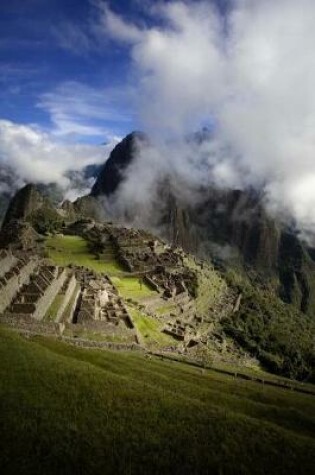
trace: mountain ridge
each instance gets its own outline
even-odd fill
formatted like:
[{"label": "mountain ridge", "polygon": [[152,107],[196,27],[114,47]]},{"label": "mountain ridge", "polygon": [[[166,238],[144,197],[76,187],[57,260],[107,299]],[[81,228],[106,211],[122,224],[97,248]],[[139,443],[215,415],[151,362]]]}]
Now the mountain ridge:
[{"label": "mountain ridge", "polygon": [[[238,255],[238,263],[244,268],[254,270],[267,282],[274,281],[283,302],[292,303],[304,312],[313,314],[315,310],[315,282],[313,278],[315,267],[312,257],[312,250],[300,240],[296,232],[269,214],[264,205],[262,198],[251,190],[220,190],[213,187],[198,192],[198,203],[192,204],[178,197],[172,186],[172,179],[166,176],[158,191],[159,207],[152,206],[152,211],[149,215],[149,221],[144,221],[142,226],[157,230],[172,243],[182,246],[186,251],[192,252],[206,258],[214,257],[224,261],[229,261],[228,254]],[[148,143],[149,139],[146,135],[137,132],[129,135],[114,149],[104,166],[91,191],[92,196],[100,198],[120,199],[120,188],[128,174],[128,169],[134,161],[137,154],[137,147],[141,146],[141,142]],[[121,220],[133,224],[132,216],[141,216],[145,220],[146,214],[142,212],[147,205],[145,201],[137,211],[137,204],[131,203],[124,203],[127,211],[125,216],[117,216]],[[196,134],[196,140],[203,141],[203,134]],[[162,216],[157,224],[158,210]],[[112,217],[115,219],[115,211]]]}]

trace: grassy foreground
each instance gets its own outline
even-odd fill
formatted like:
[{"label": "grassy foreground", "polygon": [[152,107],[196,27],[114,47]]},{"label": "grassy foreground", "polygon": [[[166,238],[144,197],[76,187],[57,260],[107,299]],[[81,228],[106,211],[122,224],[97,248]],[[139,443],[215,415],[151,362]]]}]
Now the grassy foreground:
[{"label": "grassy foreground", "polygon": [[203,374],[198,369],[172,362],[145,359],[142,355],[78,349],[53,340],[41,338],[27,340],[10,331],[0,327],[0,400],[1,414],[0,423],[1,437],[0,470],[2,474],[195,474],[312,474],[315,451],[315,402],[313,397],[275,388],[264,388],[252,382],[240,381],[210,372]]}]

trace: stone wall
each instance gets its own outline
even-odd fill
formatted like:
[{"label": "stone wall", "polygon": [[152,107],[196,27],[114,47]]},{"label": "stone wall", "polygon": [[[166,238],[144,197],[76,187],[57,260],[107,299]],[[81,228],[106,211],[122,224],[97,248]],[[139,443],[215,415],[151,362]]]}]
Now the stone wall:
[{"label": "stone wall", "polygon": [[57,313],[57,315],[55,321],[58,322],[60,321],[65,310],[68,304],[70,299],[72,296],[76,286],[77,281],[74,275],[72,275],[70,279],[67,287],[65,292],[63,301]]},{"label": "stone wall", "polygon": [[0,277],[4,276],[6,272],[10,270],[13,266],[13,265],[17,263],[17,259],[13,256],[11,252],[3,251],[1,251],[0,258]]},{"label": "stone wall", "polygon": [[117,325],[111,323],[99,321],[92,320],[88,320],[83,323],[66,323],[66,329],[74,334],[80,334],[85,331],[93,333],[98,333],[104,335],[105,340],[105,335],[109,336],[113,338],[119,338],[124,339],[130,341],[138,341],[136,329],[134,328],[128,328],[122,321]]},{"label": "stone wall", "polygon": [[32,316],[23,314],[6,314],[0,318],[0,322],[10,326],[16,329],[22,330],[34,334],[39,334],[55,336],[60,336],[60,325],[52,322],[41,322],[33,319]]},{"label": "stone wall", "polygon": [[33,318],[37,320],[42,320],[47,310],[50,306],[59,292],[66,279],[67,275],[66,269],[63,269],[59,274],[56,279],[54,279],[46,290],[44,294],[38,301],[36,305],[36,310],[33,315]]},{"label": "stone wall", "polygon": [[13,299],[23,285],[29,282],[30,276],[34,270],[37,264],[37,259],[32,259],[22,267],[17,274],[14,274],[0,290],[0,313],[2,313],[11,303]]},{"label": "stone wall", "polygon": [[70,323],[73,321],[74,315],[78,302],[79,298],[81,294],[81,289],[80,287],[76,290],[73,291],[77,293],[76,294],[73,301],[72,307],[69,314],[69,318],[65,321],[64,318],[62,321],[66,323]]},{"label": "stone wall", "polygon": [[150,276],[146,275],[145,274],[144,279],[145,283],[152,289],[159,293],[160,293],[160,288],[158,284],[152,280]]}]

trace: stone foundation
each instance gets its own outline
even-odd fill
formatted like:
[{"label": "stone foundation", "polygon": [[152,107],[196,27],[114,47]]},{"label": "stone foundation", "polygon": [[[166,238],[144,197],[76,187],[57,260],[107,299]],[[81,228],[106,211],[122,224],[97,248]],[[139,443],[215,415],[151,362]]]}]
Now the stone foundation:
[{"label": "stone foundation", "polygon": [[37,265],[37,260],[32,258],[27,262],[20,261],[1,278],[0,285],[0,313],[4,312],[10,305],[12,301],[18,293],[22,286],[29,282],[30,277]]}]

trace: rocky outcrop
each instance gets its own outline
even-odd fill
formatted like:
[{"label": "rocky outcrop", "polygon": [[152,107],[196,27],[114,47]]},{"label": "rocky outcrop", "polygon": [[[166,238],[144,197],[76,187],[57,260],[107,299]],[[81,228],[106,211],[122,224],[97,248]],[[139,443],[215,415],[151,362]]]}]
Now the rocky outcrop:
[{"label": "rocky outcrop", "polygon": [[10,222],[18,220],[24,221],[32,214],[43,208],[49,209],[50,211],[54,209],[47,198],[44,197],[37,189],[34,185],[28,184],[19,190],[12,199],[10,203],[3,222],[3,227],[7,226]]},{"label": "rocky outcrop", "polygon": [[252,192],[234,190],[225,192],[210,190],[207,197],[203,203],[193,207],[181,204],[174,198],[169,201],[169,209],[170,237],[178,245],[191,252],[217,258],[224,263],[234,263],[241,264],[253,277],[258,278],[261,283],[270,284],[277,287],[279,295],[284,302],[293,304],[305,313],[313,313],[315,309],[315,282],[313,278],[315,267],[306,245],[301,241],[296,233],[270,217],[265,209],[259,196]]},{"label": "rocky outcrop", "polygon": [[7,225],[2,227],[0,231],[0,248],[10,248],[24,250],[30,250],[36,248],[39,244],[40,236],[33,228],[29,223],[16,220],[11,220]]},{"label": "rocky outcrop", "polygon": [[148,140],[144,133],[138,132],[133,132],[124,138],[114,149],[102,169],[91,191],[91,196],[99,196],[103,195],[108,196],[114,193],[123,179],[124,172],[132,161],[138,142],[145,142]]},{"label": "rocky outcrop", "polygon": [[93,196],[85,196],[77,199],[73,204],[73,209],[76,214],[77,218],[90,218],[96,221],[103,221],[105,218],[105,213],[104,208],[99,200]]}]

